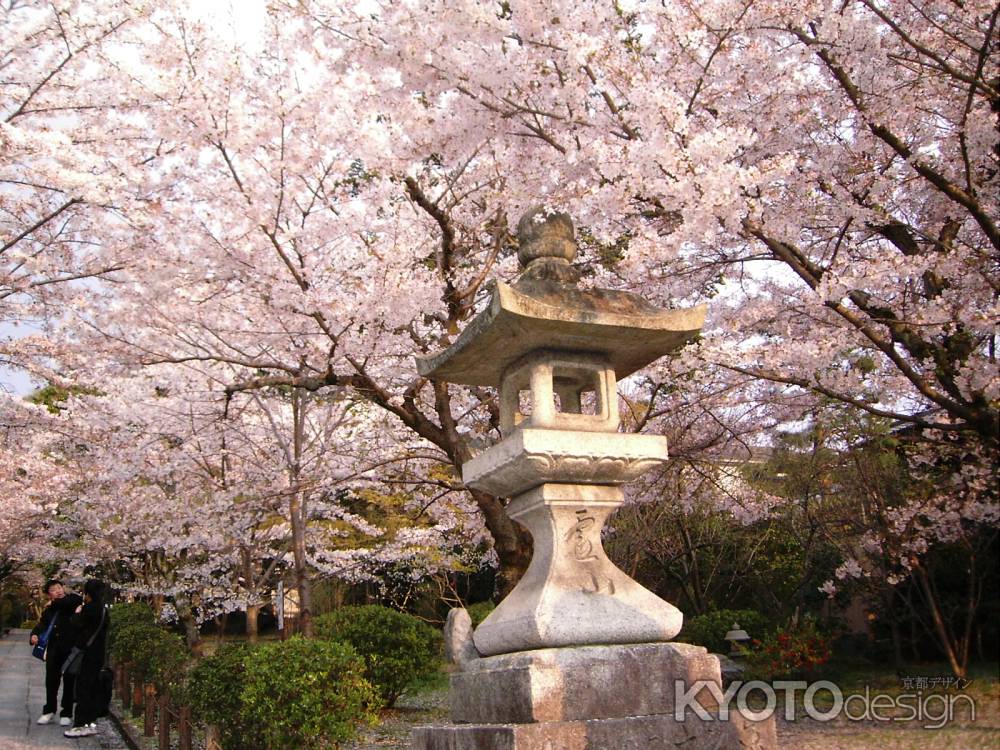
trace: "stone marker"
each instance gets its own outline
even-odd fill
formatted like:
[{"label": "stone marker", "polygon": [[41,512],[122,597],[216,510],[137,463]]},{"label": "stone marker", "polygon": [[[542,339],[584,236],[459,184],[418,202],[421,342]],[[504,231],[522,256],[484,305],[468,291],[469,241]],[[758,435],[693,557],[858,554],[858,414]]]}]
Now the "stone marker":
[{"label": "stone marker", "polygon": [[[631,292],[579,288],[573,225],[568,215],[533,210],[518,225],[522,274],[514,285],[495,282],[488,306],[444,352],[417,361],[419,372],[430,379],[495,387],[500,391],[500,441],[463,464],[465,485],[511,500],[506,512],[531,530],[535,550],[529,568],[515,588],[468,638],[468,613],[450,615],[445,639],[457,667],[451,678],[451,717],[456,726],[418,728],[412,737],[415,750],[590,750],[683,748],[775,748],[774,721],[752,723],[739,716],[724,722],[674,716],[676,681],[722,683],[718,659],[699,647],[668,643],[682,628],[682,612],[638,584],[610,562],[602,549],[601,534],[606,519],[624,501],[621,486],[668,459],[663,436],[618,433],[617,381],[695,338],[704,322],[706,307],[661,311]],[[707,689],[698,694],[698,702],[709,709],[717,708]]]}]

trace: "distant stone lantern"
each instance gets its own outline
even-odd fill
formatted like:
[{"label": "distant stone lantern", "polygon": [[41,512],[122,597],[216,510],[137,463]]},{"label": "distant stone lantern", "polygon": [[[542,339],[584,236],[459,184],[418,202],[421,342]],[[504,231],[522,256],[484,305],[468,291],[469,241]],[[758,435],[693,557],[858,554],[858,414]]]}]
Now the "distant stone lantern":
[{"label": "distant stone lantern", "polygon": [[663,436],[620,433],[616,382],[696,337],[703,323],[706,309],[659,310],[632,292],[578,288],[579,273],[571,264],[576,254],[573,225],[568,215],[534,210],[521,219],[518,228],[522,274],[515,284],[496,283],[488,306],[445,352],[418,361],[419,372],[427,378],[499,388],[501,441],[465,463],[462,477],[467,486],[511,499],[507,513],[531,530],[535,550],[529,569],[513,591],[476,630],[473,637],[478,654],[489,655],[549,647],[666,641],[678,634],[683,618],[677,609],[636,583],[607,559],[600,540],[605,519],[624,501],[621,486],[667,460],[667,444]]},{"label": "distant stone lantern", "polygon": [[747,632],[740,627],[738,623],[734,623],[723,639],[730,643],[730,656],[739,656],[743,654],[745,646],[751,639]]}]

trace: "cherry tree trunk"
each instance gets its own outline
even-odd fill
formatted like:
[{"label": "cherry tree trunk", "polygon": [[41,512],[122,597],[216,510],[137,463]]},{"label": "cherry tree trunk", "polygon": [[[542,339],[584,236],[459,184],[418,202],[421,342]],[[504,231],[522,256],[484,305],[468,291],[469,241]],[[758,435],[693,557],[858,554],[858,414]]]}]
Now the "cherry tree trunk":
[{"label": "cherry tree trunk", "polygon": [[[922,565],[915,565],[914,570],[914,575],[925,598],[928,609],[932,619],[933,627],[939,645],[944,652],[953,673],[958,678],[963,679],[967,676],[968,662],[967,641],[953,633],[946,622],[940,608],[937,595],[929,576]],[[970,569],[970,575],[974,574]]]},{"label": "cherry tree trunk", "polygon": [[496,596],[498,600],[507,596],[524,574],[531,559],[533,547],[531,534],[526,528],[509,517],[499,499],[485,493],[473,490],[470,492],[484,516],[486,526],[492,535],[499,565]]},{"label": "cherry tree trunk", "polygon": [[293,394],[293,462],[290,472],[292,488],[289,500],[289,507],[295,580],[295,586],[299,595],[299,607],[298,622],[299,632],[308,637],[313,637],[311,582],[308,567],[306,549],[306,519],[305,496],[299,488],[304,441],[305,403],[300,389],[294,389]]},{"label": "cherry tree trunk", "polygon": [[245,633],[250,642],[257,642],[259,633],[258,628],[258,617],[260,609],[259,605],[248,605],[246,608],[246,626]]},{"label": "cherry tree trunk", "polygon": [[194,615],[193,609],[189,601],[183,598],[178,597],[175,604],[179,620],[184,630],[186,644],[193,654],[200,655],[202,651],[201,635],[199,625]]}]

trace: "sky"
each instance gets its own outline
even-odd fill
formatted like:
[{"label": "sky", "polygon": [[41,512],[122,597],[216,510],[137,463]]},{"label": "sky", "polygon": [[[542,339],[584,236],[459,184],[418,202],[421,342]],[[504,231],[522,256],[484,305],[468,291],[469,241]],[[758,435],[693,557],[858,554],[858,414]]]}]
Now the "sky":
[{"label": "sky", "polygon": [[[0,393],[8,393],[16,395],[26,395],[32,391],[37,389],[40,385],[31,381],[27,374],[22,370],[0,366]],[[0,321],[0,340],[10,337],[23,336],[30,332],[23,325],[15,327],[6,322]]]},{"label": "sky", "polygon": [[21,371],[4,367],[0,367],[0,391],[15,395],[26,395],[40,386],[31,382],[27,374]]},{"label": "sky", "polygon": [[22,371],[4,367],[0,367],[0,390],[15,395],[26,395],[40,386],[31,382],[27,374]]}]

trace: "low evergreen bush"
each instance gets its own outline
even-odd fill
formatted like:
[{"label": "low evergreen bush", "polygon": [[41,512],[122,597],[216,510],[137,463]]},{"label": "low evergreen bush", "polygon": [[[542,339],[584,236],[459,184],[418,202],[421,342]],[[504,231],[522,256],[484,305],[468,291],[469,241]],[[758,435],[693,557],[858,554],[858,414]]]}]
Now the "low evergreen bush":
[{"label": "low evergreen bush", "polygon": [[[143,627],[152,627],[156,625],[156,617],[152,609],[146,603],[140,602],[116,603],[109,608],[109,616],[108,647],[113,657],[120,661],[128,662],[127,656],[133,649],[133,640],[143,632]],[[134,635],[132,631],[136,628],[141,628]]]},{"label": "low evergreen bush", "polygon": [[248,651],[243,658],[243,673],[239,712],[246,734],[242,741],[256,750],[308,750],[337,747],[354,736],[359,725],[375,723],[379,698],[370,683],[364,679],[364,662],[349,645],[335,641],[309,640],[297,636],[285,641],[261,646]]},{"label": "low evergreen bush", "polygon": [[146,626],[138,626],[128,632],[140,635],[131,654],[130,667],[145,682],[154,684],[161,693],[169,690],[172,685],[178,684],[184,679],[185,666],[190,658],[190,652],[182,636],[155,625],[150,627]]},{"label": "low evergreen bush", "polygon": [[153,683],[161,693],[183,682],[185,666],[190,658],[190,653],[182,637],[157,624],[152,610],[144,603],[115,604],[110,611],[109,650],[114,660],[128,665],[131,672],[144,682]]},{"label": "low evergreen bush", "polygon": [[412,689],[429,680],[439,669],[441,660],[442,638],[439,632],[415,617],[378,605],[346,606],[316,618],[314,625],[318,638],[349,643],[365,661],[365,676],[376,689],[385,705],[390,706],[408,689]]},{"label": "low evergreen bush", "polygon": [[471,618],[473,627],[477,627],[492,613],[496,606],[491,600],[470,605],[467,609]]},{"label": "low evergreen bush", "polygon": [[187,687],[187,696],[195,718],[200,722],[214,725],[219,729],[223,750],[249,750],[243,741],[251,742],[255,729],[252,722],[247,723],[242,714],[242,700],[241,695],[245,680],[245,661],[254,648],[248,643],[229,643],[223,645],[213,654],[198,661],[190,672]]}]

